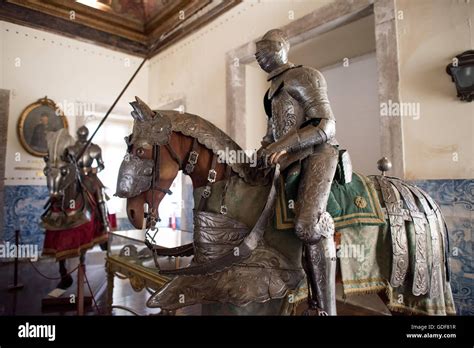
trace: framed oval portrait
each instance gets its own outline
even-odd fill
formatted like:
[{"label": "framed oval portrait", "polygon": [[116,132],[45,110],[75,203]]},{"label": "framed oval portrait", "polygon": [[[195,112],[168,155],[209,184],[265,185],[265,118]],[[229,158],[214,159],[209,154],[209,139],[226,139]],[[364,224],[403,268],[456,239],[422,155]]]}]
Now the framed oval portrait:
[{"label": "framed oval portrait", "polygon": [[20,142],[25,150],[34,156],[43,157],[47,155],[46,133],[49,131],[56,131],[63,128],[68,128],[67,120],[62,111],[51,99],[45,97],[27,106],[22,113],[19,120],[17,129]]}]

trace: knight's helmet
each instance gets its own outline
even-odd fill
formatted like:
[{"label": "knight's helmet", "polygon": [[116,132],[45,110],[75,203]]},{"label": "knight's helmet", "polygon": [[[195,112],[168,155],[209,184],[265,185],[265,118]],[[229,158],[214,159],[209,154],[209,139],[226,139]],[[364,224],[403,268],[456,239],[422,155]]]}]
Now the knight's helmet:
[{"label": "knight's helmet", "polygon": [[282,30],[276,29],[272,29],[265,34],[262,38],[256,42],[256,58],[260,65],[265,71],[269,72],[288,62],[288,54],[290,47],[289,41],[286,35]]},{"label": "knight's helmet", "polygon": [[82,126],[77,130],[77,134],[76,132],[79,141],[84,142],[86,142],[88,138],[89,132],[88,128],[86,126]]}]

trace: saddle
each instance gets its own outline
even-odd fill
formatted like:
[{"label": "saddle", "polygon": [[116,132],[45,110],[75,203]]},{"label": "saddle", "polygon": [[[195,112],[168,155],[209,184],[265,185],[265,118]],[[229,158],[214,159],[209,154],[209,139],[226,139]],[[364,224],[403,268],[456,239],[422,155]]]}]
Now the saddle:
[{"label": "saddle", "polygon": [[[335,223],[336,228],[340,229],[348,227],[366,225],[383,225],[385,220],[375,188],[370,179],[363,175],[353,172],[348,150],[339,150],[339,159],[328,200],[326,209],[333,218]],[[278,230],[286,230],[293,229],[295,216],[294,208],[297,201],[297,195],[300,177],[301,161],[297,161],[287,168],[280,179],[275,210],[274,224]]]}]

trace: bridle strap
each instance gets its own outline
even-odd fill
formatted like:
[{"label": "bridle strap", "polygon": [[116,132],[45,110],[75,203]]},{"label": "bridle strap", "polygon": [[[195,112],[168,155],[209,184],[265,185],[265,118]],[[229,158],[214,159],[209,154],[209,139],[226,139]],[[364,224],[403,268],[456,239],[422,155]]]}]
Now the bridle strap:
[{"label": "bridle strap", "polygon": [[227,207],[225,204],[225,199],[226,195],[231,179],[232,170],[230,165],[227,165],[225,174],[225,178],[226,182],[224,187],[223,190],[221,198],[220,212],[222,215],[226,215],[227,213]]},{"label": "bridle strap", "polygon": [[[159,145],[154,145],[153,150],[154,165],[153,170],[153,175],[152,190],[156,190],[162,192],[166,194],[172,194],[171,190],[156,186],[156,181],[160,181],[160,166],[161,150],[161,146]],[[174,158],[172,154],[171,150],[170,152],[171,156]],[[177,159],[178,165],[179,163],[179,159]],[[177,154],[173,151],[174,155],[176,155]],[[168,149],[171,149],[170,145]]]},{"label": "bridle strap", "polygon": [[158,220],[159,222],[158,211],[154,212],[154,195],[156,180],[157,175],[159,179],[160,152],[160,148],[158,145],[154,145],[152,149],[153,165],[152,177],[151,192],[152,197],[151,200],[151,205],[147,198],[146,201],[149,207],[149,211],[146,217],[148,223],[149,220],[151,228],[153,228]]},{"label": "bridle strap", "polygon": [[217,173],[215,169],[217,164],[217,157],[214,153],[212,156],[212,160],[211,167],[209,170],[207,179],[208,181],[206,186],[201,195],[201,197],[198,206],[198,211],[203,211],[205,208],[206,203],[208,198],[211,196],[212,192],[212,186],[216,180],[217,176]]},{"label": "bridle strap", "polygon": [[185,174],[190,175],[191,175],[194,170],[198,160],[199,156],[199,146],[198,142],[196,138],[194,138],[193,141],[192,148],[188,155],[187,159],[187,163],[185,167],[186,168],[181,168]]},{"label": "bridle strap", "polygon": [[165,146],[168,151],[173,159],[176,161],[180,170],[182,167],[182,161],[174,150],[170,144],[166,144]]}]

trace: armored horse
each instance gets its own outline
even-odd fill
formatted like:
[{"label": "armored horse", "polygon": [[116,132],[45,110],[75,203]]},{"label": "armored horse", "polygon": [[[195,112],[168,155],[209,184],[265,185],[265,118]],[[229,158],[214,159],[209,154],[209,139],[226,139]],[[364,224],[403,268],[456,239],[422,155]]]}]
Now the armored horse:
[{"label": "armored horse", "polygon": [[[156,245],[151,238],[147,244],[157,257],[193,256],[189,266],[176,269],[161,269],[160,273],[169,277],[170,281],[147,300],[147,306],[170,312],[191,305],[202,304],[204,314],[269,315],[286,315],[303,313],[311,291],[302,262],[303,244],[293,233],[294,225],[287,203],[291,201],[291,179],[279,176],[284,163],[278,164],[265,174],[244,161],[236,162],[223,157],[221,153],[242,152],[241,148],[227,135],[211,123],[198,116],[174,111],[152,110],[138,98],[132,104],[134,122],[133,133],[126,138],[127,152],[120,168],[116,195],[127,199],[128,218],[136,228],[156,229],[155,224],[159,219],[159,205],[180,170],[191,178],[194,190],[194,220],[193,243],[169,249]],[[349,181],[341,166],[334,177],[327,211],[333,217],[334,225],[328,220],[328,230],[334,229],[336,233],[328,238],[339,246],[335,254],[328,246],[326,256],[331,262],[330,268],[321,264],[320,277],[336,277],[343,286],[344,294],[377,293],[391,311],[407,314],[438,315],[455,314],[449,278],[447,230],[439,206],[427,193],[413,185],[397,178],[384,175],[366,176],[355,172]],[[345,249],[360,251],[350,255]]]},{"label": "armored horse", "polygon": [[107,233],[109,226],[102,221],[100,202],[90,189],[90,185],[86,185],[73,151],[75,143],[74,138],[68,134],[66,128],[61,130],[47,133],[48,154],[45,158],[45,164],[44,173],[46,177],[50,198],[45,207],[45,211],[41,217],[42,224],[45,229],[45,234],[43,254],[55,257],[59,264],[59,271],[61,279],[57,287],[65,289],[72,285],[73,280],[67,270],[66,259],[80,256],[80,262],[84,262],[85,252],[96,244],[103,245],[107,242],[108,237]]}]

